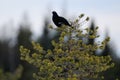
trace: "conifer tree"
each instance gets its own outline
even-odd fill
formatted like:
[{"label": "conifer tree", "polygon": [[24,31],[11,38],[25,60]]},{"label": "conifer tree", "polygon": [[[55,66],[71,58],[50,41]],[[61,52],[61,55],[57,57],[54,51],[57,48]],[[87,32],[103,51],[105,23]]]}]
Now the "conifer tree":
[{"label": "conifer tree", "polygon": [[[96,37],[97,35],[96,31],[95,33],[96,29],[95,31],[95,26],[94,21],[92,21],[89,29],[89,36],[94,35],[92,34],[96,34]],[[87,44],[90,45],[94,45],[95,41],[95,38],[92,38],[92,39],[88,37],[88,40]],[[96,51],[94,51],[93,54],[96,54]]]},{"label": "conifer tree", "polygon": [[38,41],[44,49],[44,50],[51,49],[52,49],[51,39],[50,36],[50,32],[49,27],[48,29],[49,23],[50,23],[48,18],[46,18],[44,22],[43,32],[42,36],[38,39]]},{"label": "conifer tree", "polygon": [[[31,64],[37,67],[39,72],[33,73],[33,77],[37,80],[75,80],[96,79],[98,80],[102,78],[103,79],[105,78],[98,75],[99,73],[108,69],[114,66],[114,63],[109,63],[111,62],[111,58],[108,54],[108,56],[97,56],[93,54],[93,52],[99,49],[104,49],[105,45],[109,42],[110,38],[108,37],[101,42],[101,44],[99,44],[96,42],[93,44],[87,45],[89,44],[84,43],[84,41],[79,38],[82,37],[92,39],[98,38],[98,36],[96,34],[98,27],[96,28],[92,35],[89,35],[89,31],[88,29],[82,30],[79,28],[82,26],[75,26],[69,27],[64,25],[61,27],[56,29],[60,34],[59,41],[52,40],[52,42],[51,42],[54,47],[54,49],[50,49],[44,50],[44,48],[39,43],[33,42],[32,43],[34,51],[34,53],[32,50],[25,47],[24,46],[24,45],[20,47],[21,57],[21,59],[26,61]],[[73,22],[73,24],[79,24],[79,20],[83,17],[83,14],[81,14],[78,19]],[[66,41],[64,40],[65,36],[69,36],[69,40]],[[87,21],[88,21],[89,18],[88,17],[84,20]]]},{"label": "conifer tree", "polygon": [[[105,46],[105,47],[100,54],[102,56],[106,56],[110,55],[112,59],[112,61],[110,61],[115,63],[115,66],[114,67],[107,70],[101,73],[104,77],[105,79],[106,80],[119,80],[120,79],[119,75],[120,76],[119,74],[120,70],[120,66],[119,68],[120,65],[118,61],[118,57],[117,59],[115,48],[113,43],[111,42],[112,43],[107,43]],[[107,31],[106,30],[106,34],[105,38],[109,36]]]},{"label": "conifer tree", "polygon": [[23,17],[22,21],[21,22],[19,27],[17,39],[17,43],[15,47],[16,53],[17,53],[16,56],[16,61],[17,65],[21,64],[23,67],[23,71],[22,75],[21,80],[27,80],[25,79],[29,80],[33,80],[32,76],[31,78],[33,72],[35,68],[31,65],[26,62],[20,60],[20,56],[19,47],[21,45],[27,46],[25,47],[32,49],[31,41],[33,40],[31,40],[32,34],[32,33],[30,29],[31,25],[30,21],[29,20],[28,14],[24,14]]}]

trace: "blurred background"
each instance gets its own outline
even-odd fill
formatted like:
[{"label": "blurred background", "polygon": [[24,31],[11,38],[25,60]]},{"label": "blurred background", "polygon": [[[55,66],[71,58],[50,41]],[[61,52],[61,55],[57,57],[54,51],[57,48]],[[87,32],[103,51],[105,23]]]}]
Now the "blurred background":
[{"label": "blurred background", "polygon": [[[4,72],[9,72],[13,74],[17,71],[17,68],[19,70],[19,64],[23,65],[23,69],[20,69],[21,71],[22,72],[18,71],[18,73],[21,76],[17,79],[16,77],[16,80],[35,80],[32,78],[32,73],[36,71],[36,69],[31,65],[26,62],[24,62],[20,60],[19,47],[20,45],[24,45],[26,47],[31,49],[31,41],[34,40],[39,43],[43,46],[45,50],[48,49],[52,49],[52,45],[51,45],[50,41],[58,38],[58,35],[56,35],[57,32],[49,30],[47,26],[52,25],[56,28],[52,21],[52,11],[57,11],[58,15],[63,16],[69,21],[74,21],[80,14],[84,13],[85,15],[90,17],[90,21],[81,28],[91,27],[89,28],[92,29],[97,26],[99,26],[99,29],[98,34],[100,34],[100,36],[99,40],[102,40],[108,36],[110,36],[111,40],[109,44],[107,44],[105,50],[104,50],[100,53],[99,54],[103,56],[110,55],[112,56],[113,60],[116,64],[114,68],[100,74],[104,74],[106,76],[105,79],[108,80],[115,80],[116,78],[120,79],[120,70],[119,66],[120,54],[120,42],[119,44],[120,36],[119,38],[120,32],[120,0],[41,0],[0,0],[0,67],[3,72],[4,73],[0,73],[0,75],[6,73]],[[90,39],[91,43],[95,41]]]}]

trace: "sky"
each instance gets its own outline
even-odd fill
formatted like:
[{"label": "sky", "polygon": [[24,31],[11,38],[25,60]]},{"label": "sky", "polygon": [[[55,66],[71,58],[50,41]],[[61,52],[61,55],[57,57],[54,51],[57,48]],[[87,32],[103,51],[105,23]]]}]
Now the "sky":
[{"label": "sky", "polygon": [[[107,32],[109,32],[109,36],[111,37],[111,40],[114,44],[117,49],[116,49],[118,54],[120,54],[120,41],[119,43],[120,37],[119,38],[120,32],[120,0],[0,0],[0,32],[2,31],[1,27],[7,27],[4,25],[9,25],[9,24],[14,25],[19,25],[23,17],[24,12],[25,13],[27,13],[29,20],[29,22],[31,22],[33,32],[35,32],[35,34],[40,34],[42,29],[41,27],[43,24],[44,18],[48,16],[51,21],[51,16],[52,16],[51,12],[53,11],[57,11],[59,15],[65,16],[68,19],[73,20],[73,17],[77,17],[78,16],[82,13],[83,13],[88,16],[95,21],[96,26],[99,26],[99,32],[100,34],[104,34]],[[7,30],[7,31],[11,31],[14,36],[15,33],[13,29],[9,27]],[[8,34],[9,36],[12,34]],[[3,34],[0,35],[1,37]],[[16,26],[13,27],[16,28]],[[11,23],[12,21],[12,24]]]}]

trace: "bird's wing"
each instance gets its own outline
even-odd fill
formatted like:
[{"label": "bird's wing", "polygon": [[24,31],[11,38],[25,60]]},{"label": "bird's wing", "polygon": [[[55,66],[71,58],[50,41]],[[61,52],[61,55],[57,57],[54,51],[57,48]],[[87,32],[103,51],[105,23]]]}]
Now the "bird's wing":
[{"label": "bird's wing", "polygon": [[60,23],[70,26],[69,22],[64,18],[62,17],[59,18],[60,20],[59,19]]},{"label": "bird's wing", "polygon": [[58,22],[59,25],[65,24],[62,22]]}]

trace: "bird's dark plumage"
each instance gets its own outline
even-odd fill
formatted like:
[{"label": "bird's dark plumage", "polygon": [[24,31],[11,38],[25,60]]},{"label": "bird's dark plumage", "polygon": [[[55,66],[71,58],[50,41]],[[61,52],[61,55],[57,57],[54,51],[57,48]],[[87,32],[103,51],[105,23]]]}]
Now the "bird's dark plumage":
[{"label": "bird's dark plumage", "polygon": [[63,25],[71,26],[66,19],[60,16],[58,16],[58,14],[54,11],[51,13],[53,14],[52,19],[54,23],[57,27],[61,27]]}]

